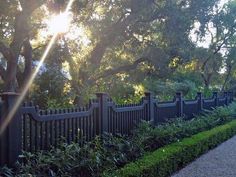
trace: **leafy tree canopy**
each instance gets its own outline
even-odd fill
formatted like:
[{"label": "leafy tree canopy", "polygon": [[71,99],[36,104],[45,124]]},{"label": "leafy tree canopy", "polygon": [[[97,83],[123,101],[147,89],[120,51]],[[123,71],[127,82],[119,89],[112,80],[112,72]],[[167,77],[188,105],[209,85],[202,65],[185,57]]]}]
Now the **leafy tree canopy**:
[{"label": "leafy tree canopy", "polygon": [[[38,93],[47,91],[50,97],[54,98],[62,94],[65,86],[71,98],[78,96],[75,101],[80,103],[82,97],[86,98],[90,94],[97,91],[107,91],[116,95],[116,87],[122,94],[122,89],[135,90],[140,83],[144,88],[147,79],[155,80],[160,82],[173,81],[181,82],[181,78],[186,79],[185,83],[196,82],[195,84],[204,86],[208,88],[214,84],[214,78],[222,78],[225,82],[221,82],[224,88],[229,85],[229,81],[233,79],[235,28],[235,18],[236,2],[232,0],[222,6],[221,0],[157,0],[103,0],[99,1],[93,0],[79,0],[74,2],[68,18],[72,18],[67,32],[60,33],[43,66],[46,70],[41,70],[33,86],[37,85]],[[0,0],[0,74],[2,81],[2,90],[9,91],[21,91],[42,55],[53,34],[51,18],[64,11],[69,1],[59,0]],[[189,70],[188,66],[194,63],[194,70]],[[53,91],[51,82],[55,83],[56,92]],[[198,45],[205,40],[207,47]],[[222,67],[226,72],[221,74]]]}]

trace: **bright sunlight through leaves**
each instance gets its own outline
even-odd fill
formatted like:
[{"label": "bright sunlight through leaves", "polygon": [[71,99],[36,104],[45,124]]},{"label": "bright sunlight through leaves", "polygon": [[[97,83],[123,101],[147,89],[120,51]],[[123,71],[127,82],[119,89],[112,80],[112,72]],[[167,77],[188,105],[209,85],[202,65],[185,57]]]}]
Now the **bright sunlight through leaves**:
[{"label": "bright sunlight through leaves", "polygon": [[63,34],[66,39],[75,41],[77,44],[86,46],[90,44],[90,42],[91,42],[86,33],[86,31],[84,27],[80,25],[78,25],[72,24],[73,16],[74,15],[70,12],[66,12],[58,14],[50,15],[50,17],[45,19],[44,22],[44,23],[46,26],[47,27],[40,32],[40,36],[44,39],[46,39],[50,36],[54,35],[55,34]]},{"label": "bright sunlight through leaves", "polygon": [[70,24],[72,20],[72,14],[70,13],[62,13],[58,15],[53,15],[46,23],[48,27],[48,33],[51,34],[60,33],[64,33],[68,32]]}]

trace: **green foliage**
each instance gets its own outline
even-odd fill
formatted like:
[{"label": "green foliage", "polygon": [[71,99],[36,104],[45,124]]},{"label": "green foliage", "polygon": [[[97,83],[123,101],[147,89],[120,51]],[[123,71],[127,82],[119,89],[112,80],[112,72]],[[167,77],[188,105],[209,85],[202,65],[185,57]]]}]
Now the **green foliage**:
[{"label": "green foliage", "polygon": [[178,119],[159,126],[155,127],[144,121],[133,133],[131,137],[118,135],[114,136],[106,134],[102,137],[98,137],[82,146],[75,143],[69,145],[61,143],[60,147],[55,148],[50,151],[42,151],[35,153],[37,154],[25,153],[22,157],[22,161],[25,163],[19,163],[17,167],[14,171],[15,176],[20,176],[29,175],[36,176],[40,175],[45,176],[99,176],[106,170],[113,171],[122,167],[128,163],[136,160],[146,153],[153,151],[166,145],[171,143],[180,141],[182,139],[193,135],[202,131],[208,130],[219,125],[221,125],[234,119],[236,110],[236,104],[234,103],[227,107],[220,107],[211,112],[206,112],[205,115],[201,115],[190,121],[186,121],[182,119]]},{"label": "green foliage", "polygon": [[[141,98],[140,94],[135,94],[136,90],[135,92],[134,84],[131,84],[131,82],[127,81],[127,83],[125,83],[117,79],[117,80],[114,81],[109,83],[109,87],[102,89],[106,92],[111,96],[115,103],[120,104],[125,104],[130,103],[139,102]],[[105,81],[103,86],[106,87],[106,83]],[[143,97],[143,94],[142,95]]]},{"label": "green foliage", "polygon": [[0,176],[9,177],[10,177],[14,176],[14,172],[12,171],[13,170],[5,166],[4,166],[0,168]]},{"label": "green foliage", "polygon": [[70,103],[70,99],[68,98],[54,99],[50,99],[50,97],[47,101],[47,103],[46,108],[49,109],[57,109],[64,108],[62,109],[67,108],[73,108],[74,106],[74,105]]},{"label": "green foliage", "polygon": [[123,168],[112,173],[104,173],[103,177],[104,176],[109,177],[109,176],[116,177],[142,177],[146,176],[151,177],[163,177],[170,176],[174,172],[185,165],[193,160],[200,155],[236,134],[236,122],[235,120],[231,122],[221,126],[219,126],[210,130],[199,133],[189,138],[186,138],[179,142],[174,143],[166,146],[144,156],[140,159],[127,165]]},{"label": "green foliage", "polygon": [[35,154],[28,153],[24,153],[23,158],[25,163],[20,166],[17,172],[18,177],[27,174],[35,176],[82,176],[98,176],[107,168],[120,167],[127,163],[136,159],[142,154],[141,149],[127,138],[118,136],[114,137],[110,135],[104,135],[102,139],[97,137],[95,140],[86,144],[81,147],[79,144],[73,143],[69,145],[65,144],[61,144],[61,146],[48,152],[39,152]]},{"label": "green foliage", "polygon": [[185,121],[185,120],[181,118],[177,119],[156,127],[151,127],[148,123],[144,123],[139,126],[139,128],[134,130],[134,140],[140,144],[144,149],[146,151],[151,151],[161,147],[167,144],[178,141],[182,138],[192,136],[192,135],[202,131],[208,130],[216,126],[221,125],[232,120],[236,115],[236,104],[234,103],[228,107],[221,107],[217,108],[213,111],[196,117],[189,121]]},{"label": "green foliage", "polygon": [[[198,91],[202,91],[205,94],[206,91],[211,94],[211,89],[205,90],[206,89],[201,90],[198,84],[197,86],[196,83],[190,80],[179,77],[179,79],[177,79],[177,75],[173,80],[168,79],[165,81],[160,81],[151,79],[147,79],[144,81],[144,85],[145,89],[150,91],[154,93],[154,95],[156,95],[159,101],[164,101],[162,100],[168,101],[172,100],[176,92],[182,92],[185,99],[193,99],[195,98]],[[209,96],[208,94],[205,95]]]},{"label": "green foliage", "polygon": [[69,102],[71,98],[70,93],[69,93],[67,88],[68,84],[66,81],[65,74],[61,72],[59,67],[55,66],[55,64],[50,64],[52,65],[45,65],[43,70],[37,78],[31,88],[29,98],[31,100],[38,104],[41,108],[52,108],[62,108],[63,106],[67,107],[69,106]]}]

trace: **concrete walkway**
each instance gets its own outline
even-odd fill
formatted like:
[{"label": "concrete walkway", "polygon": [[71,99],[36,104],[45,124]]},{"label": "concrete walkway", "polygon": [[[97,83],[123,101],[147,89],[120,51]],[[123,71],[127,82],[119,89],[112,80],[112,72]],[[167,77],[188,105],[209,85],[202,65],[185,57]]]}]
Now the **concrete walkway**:
[{"label": "concrete walkway", "polygon": [[234,137],[223,143],[214,149],[203,155],[172,176],[173,177],[236,177],[236,136],[234,136]]}]

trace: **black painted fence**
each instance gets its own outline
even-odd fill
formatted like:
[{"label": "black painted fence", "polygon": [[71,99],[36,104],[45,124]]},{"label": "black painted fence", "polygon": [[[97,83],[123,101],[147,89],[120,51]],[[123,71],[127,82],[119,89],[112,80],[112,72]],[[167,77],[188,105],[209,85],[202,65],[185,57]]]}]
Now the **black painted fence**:
[{"label": "black painted fence", "polygon": [[[214,91],[212,98],[206,99],[203,98],[201,93],[198,93],[194,100],[184,100],[181,93],[177,93],[173,100],[168,102],[160,102],[150,93],[145,93],[145,97],[143,97],[139,104],[116,105],[106,93],[97,93],[97,98],[89,101],[88,106],[69,109],[42,110],[30,103],[22,105],[15,114],[0,138],[0,165],[6,164],[11,165],[15,162],[22,150],[31,152],[35,152],[38,150],[48,150],[52,146],[56,147],[62,139],[68,143],[75,142],[82,144],[87,141],[91,140],[96,136],[106,133],[112,133],[129,134],[133,127],[143,120],[150,121],[156,125],[164,122],[167,120],[182,116],[186,116],[186,119],[190,119],[195,115],[205,109],[209,110],[215,107],[227,105],[233,101],[233,92],[226,92],[219,94]],[[6,118],[8,113],[12,111],[13,105],[18,96],[13,93],[3,93],[1,96],[2,100],[0,103],[1,108],[0,111],[0,125],[2,125]]]}]

